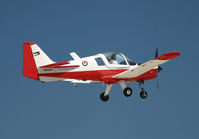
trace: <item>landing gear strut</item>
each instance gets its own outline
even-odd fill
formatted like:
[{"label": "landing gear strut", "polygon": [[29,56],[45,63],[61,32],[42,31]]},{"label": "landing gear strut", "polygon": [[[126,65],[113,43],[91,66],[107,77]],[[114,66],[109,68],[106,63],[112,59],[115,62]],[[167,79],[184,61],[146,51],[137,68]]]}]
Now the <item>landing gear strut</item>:
[{"label": "landing gear strut", "polygon": [[142,99],[146,99],[147,97],[147,93],[144,89],[143,87],[144,81],[142,80],[140,81],[139,82],[139,86],[141,90],[140,95],[140,96]]}]

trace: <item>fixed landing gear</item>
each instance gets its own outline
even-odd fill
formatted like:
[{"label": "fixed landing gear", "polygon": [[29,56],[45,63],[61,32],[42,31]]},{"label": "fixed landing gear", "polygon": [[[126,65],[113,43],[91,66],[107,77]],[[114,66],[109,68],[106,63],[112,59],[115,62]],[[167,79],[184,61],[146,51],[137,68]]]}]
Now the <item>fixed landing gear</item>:
[{"label": "fixed landing gear", "polygon": [[147,92],[144,90],[140,92],[140,96],[142,99],[146,99],[147,97]]},{"label": "fixed landing gear", "polygon": [[132,95],[132,89],[130,87],[126,87],[123,91],[124,96],[128,97]]},{"label": "fixed landing gear", "polygon": [[102,93],[101,92],[100,99],[105,102],[109,100],[109,95],[108,95],[112,86],[112,84],[107,84],[106,91]]},{"label": "fixed landing gear", "polygon": [[144,89],[143,87],[144,81],[140,80],[142,81],[139,81],[139,86],[141,90],[140,95],[140,96],[142,99],[146,99],[147,97],[147,93]]},{"label": "fixed landing gear", "polygon": [[[124,96],[128,97],[132,95],[133,92],[131,88],[130,87],[126,87],[125,81],[124,80],[120,80],[122,81],[119,81],[119,83],[121,87],[123,90],[123,92]],[[107,86],[105,92],[101,93],[100,98],[103,102],[105,102],[109,100],[109,93],[112,86],[112,84],[107,84]],[[143,87],[144,81],[140,80],[141,81],[137,81],[139,82],[139,86],[141,90],[140,95],[140,96],[142,99],[146,99],[148,95],[147,94],[147,93]]]},{"label": "fixed landing gear", "polygon": [[124,80],[120,80],[122,81],[119,81],[119,83],[121,87],[123,90],[123,92],[124,96],[128,97],[132,95],[132,89],[130,87],[126,87],[125,81]]},{"label": "fixed landing gear", "polygon": [[123,90],[124,96],[128,97],[132,95],[133,92],[131,88],[130,87],[126,87],[125,81],[123,80],[119,81],[119,83],[120,85]]},{"label": "fixed landing gear", "polygon": [[106,92],[101,93],[100,98],[100,99],[105,102],[109,100],[109,95],[104,95],[105,93]]},{"label": "fixed landing gear", "polygon": [[[123,90],[123,92],[124,96],[128,97],[132,95],[132,89],[130,87],[126,87],[125,81],[123,80],[122,79],[119,83],[121,87]],[[109,95],[108,95],[112,86],[112,84],[107,84],[107,86],[105,92],[101,93],[100,98],[103,102],[105,102],[109,100]]]}]

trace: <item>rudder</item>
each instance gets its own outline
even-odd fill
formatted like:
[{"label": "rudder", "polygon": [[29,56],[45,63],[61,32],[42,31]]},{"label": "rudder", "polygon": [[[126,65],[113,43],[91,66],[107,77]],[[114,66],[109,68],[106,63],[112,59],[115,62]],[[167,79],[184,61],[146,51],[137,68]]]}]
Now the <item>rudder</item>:
[{"label": "rudder", "polygon": [[30,46],[35,44],[36,43],[24,42],[23,53],[23,76],[25,76],[29,78],[36,79],[34,80],[39,80],[38,73],[37,74],[37,69],[33,56],[32,51]]}]

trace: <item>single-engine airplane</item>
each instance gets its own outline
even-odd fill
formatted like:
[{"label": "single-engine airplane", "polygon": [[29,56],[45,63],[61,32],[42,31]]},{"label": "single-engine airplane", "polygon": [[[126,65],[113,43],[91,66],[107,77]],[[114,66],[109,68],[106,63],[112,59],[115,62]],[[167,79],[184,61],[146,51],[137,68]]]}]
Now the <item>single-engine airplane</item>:
[{"label": "single-engine airplane", "polygon": [[41,50],[37,44],[30,42],[25,42],[23,49],[23,76],[36,80],[43,82],[60,81],[69,81],[73,83],[83,83],[100,82],[107,85],[105,92],[101,93],[100,97],[102,101],[107,101],[109,98],[109,93],[111,88],[113,84],[119,83],[123,90],[123,94],[127,97],[132,96],[132,89],[126,86],[125,82],[132,82],[137,81],[141,90],[140,97],[144,99],[147,97],[147,93],[143,87],[144,82],[156,78],[158,74],[162,69],[159,65],[169,61],[174,58],[181,54],[178,52],[171,52],[158,56],[158,51],[156,48],[155,58],[144,63],[138,64],[125,57],[122,53],[114,52],[100,53],[92,56],[80,58],[75,52],[70,53],[73,60],[69,61],[59,62],[57,63],[53,61]]}]

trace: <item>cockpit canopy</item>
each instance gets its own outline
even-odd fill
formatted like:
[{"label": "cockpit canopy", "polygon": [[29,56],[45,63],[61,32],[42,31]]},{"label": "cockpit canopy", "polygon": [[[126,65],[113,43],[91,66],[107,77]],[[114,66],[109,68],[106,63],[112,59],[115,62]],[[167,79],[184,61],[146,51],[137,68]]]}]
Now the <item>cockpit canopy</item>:
[{"label": "cockpit canopy", "polygon": [[106,58],[108,60],[109,64],[123,65],[127,65],[127,64],[131,65],[135,65],[137,64],[126,57],[122,54],[117,52],[106,52],[108,53],[103,53],[103,54]]}]

